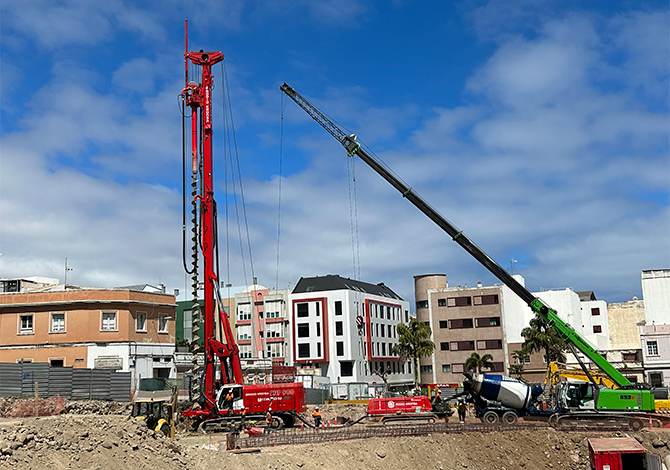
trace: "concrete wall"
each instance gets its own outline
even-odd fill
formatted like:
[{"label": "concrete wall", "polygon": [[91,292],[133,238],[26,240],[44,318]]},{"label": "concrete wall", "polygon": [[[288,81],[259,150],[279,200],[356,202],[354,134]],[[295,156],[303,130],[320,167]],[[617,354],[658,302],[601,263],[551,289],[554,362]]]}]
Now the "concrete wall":
[{"label": "concrete wall", "polygon": [[645,302],[635,299],[627,302],[607,304],[610,342],[610,348],[614,350],[623,349],[641,349],[640,329],[637,323],[645,320]]},{"label": "concrete wall", "polygon": [[647,324],[670,324],[670,269],[664,269],[660,270],[655,270],[643,271],[641,277],[643,297],[645,304],[645,312]]}]

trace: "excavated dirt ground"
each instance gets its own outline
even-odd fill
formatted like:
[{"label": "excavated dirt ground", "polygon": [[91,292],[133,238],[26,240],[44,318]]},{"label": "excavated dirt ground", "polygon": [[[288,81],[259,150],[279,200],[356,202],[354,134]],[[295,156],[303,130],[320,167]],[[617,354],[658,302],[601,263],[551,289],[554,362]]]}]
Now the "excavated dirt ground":
[{"label": "excavated dirt ground", "polygon": [[[264,448],[259,453],[237,455],[223,451],[202,449],[203,445],[211,444],[218,449],[226,434],[201,435],[182,430],[174,441],[147,429],[143,423],[130,418],[125,414],[75,414],[69,412],[56,416],[33,418],[0,418],[0,468],[35,469],[129,469],[133,468],[194,469],[229,468],[252,469],[309,469],[334,468],[359,469],[400,469],[413,468],[455,470],[470,469],[505,470],[565,469],[588,470],[588,452],[586,442],[587,437],[622,437],[630,434],[609,432],[560,432],[543,428],[493,433],[435,434],[420,437],[380,438]],[[649,449],[665,458],[669,454],[670,434],[664,430],[630,433]],[[327,405],[320,408],[326,420],[339,416],[354,418],[362,414],[363,407],[355,405]],[[78,409],[90,410],[91,406],[84,406]]]}]

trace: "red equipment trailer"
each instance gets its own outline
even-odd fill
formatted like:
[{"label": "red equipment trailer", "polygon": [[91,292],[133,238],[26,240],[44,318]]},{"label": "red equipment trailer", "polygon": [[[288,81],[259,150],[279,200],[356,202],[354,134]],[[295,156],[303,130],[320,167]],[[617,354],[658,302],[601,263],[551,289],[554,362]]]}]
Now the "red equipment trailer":
[{"label": "red equipment trailer", "polygon": [[374,398],[368,403],[367,412],[368,415],[384,423],[392,421],[410,421],[419,420],[431,422],[435,422],[438,418],[445,418],[447,421],[453,412],[446,405],[439,410],[435,408],[427,397],[423,396],[418,396],[414,397]]},{"label": "red equipment trailer", "polygon": [[[220,282],[216,270],[218,257],[217,244],[216,203],[214,196],[212,144],[212,96],[213,80],[212,67],[224,59],[222,52],[188,52],[188,30],[186,21],[185,38],[185,85],[181,93],[183,119],[187,119],[184,110],[190,107],[191,133],[192,238],[192,263],[190,271],[183,263],[187,273],[192,275],[194,339],[200,334],[200,325],[204,331],[204,371],[198,372],[199,365],[194,365],[195,387],[195,404],[182,415],[189,417],[194,417],[206,427],[240,417],[244,406],[247,418],[261,418],[268,409],[272,411],[274,427],[293,426],[295,419],[295,414],[306,411],[304,387],[301,383],[292,383],[244,385],[238,347],[231,330],[228,316],[223,307],[219,291]],[[203,261],[202,286],[204,293],[204,306],[200,312],[198,293],[201,282],[199,275],[198,261],[200,253]],[[189,61],[196,69],[195,75],[201,82],[189,81]],[[220,338],[216,337],[215,320],[217,316],[222,334]],[[183,141],[183,158],[185,167],[186,141],[184,129]],[[217,388],[217,371],[220,377],[221,387]],[[186,223],[184,214],[184,241]],[[185,176],[183,181],[185,194]]]}]

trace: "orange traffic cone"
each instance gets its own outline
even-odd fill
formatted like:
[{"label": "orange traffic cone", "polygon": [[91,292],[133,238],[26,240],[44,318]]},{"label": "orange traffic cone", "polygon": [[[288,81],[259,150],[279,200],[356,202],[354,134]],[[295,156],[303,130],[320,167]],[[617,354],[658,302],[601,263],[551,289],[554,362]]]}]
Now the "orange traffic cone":
[{"label": "orange traffic cone", "polygon": [[327,427],[330,427],[331,425],[330,420],[328,420],[327,425]]},{"label": "orange traffic cone", "polygon": [[651,428],[653,428],[652,423],[652,419],[653,418],[649,417],[649,429],[650,431],[654,429]]},{"label": "orange traffic cone", "polygon": [[301,422],[301,431],[305,430],[304,429],[304,422]]}]

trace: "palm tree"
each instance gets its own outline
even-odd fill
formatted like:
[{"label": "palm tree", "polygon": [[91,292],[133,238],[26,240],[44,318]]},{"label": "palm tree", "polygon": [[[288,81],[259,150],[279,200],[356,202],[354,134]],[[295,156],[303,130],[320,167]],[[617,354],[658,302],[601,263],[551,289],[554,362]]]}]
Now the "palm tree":
[{"label": "palm tree", "polygon": [[479,374],[482,368],[486,368],[492,371],[495,371],[495,366],[493,362],[491,362],[494,357],[490,354],[486,354],[480,357],[478,353],[473,352],[469,358],[467,359],[465,363],[467,370],[476,370]]},{"label": "palm tree", "polygon": [[415,318],[411,318],[409,325],[401,324],[397,324],[398,339],[399,343],[392,348],[392,352],[400,357],[401,362],[411,360],[414,367],[414,376],[416,385],[420,383],[419,377],[419,358],[432,355],[435,349],[435,343],[430,340],[431,330],[429,326]]},{"label": "palm tree", "polygon": [[525,340],[522,350],[526,353],[531,354],[538,351],[544,351],[546,356],[547,368],[551,362],[566,362],[564,351],[567,347],[565,340],[560,335],[555,327],[546,320],[538,315],[537,315],[529,322],[530,326],[523,329],[521,333]]}]

